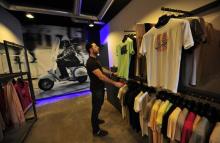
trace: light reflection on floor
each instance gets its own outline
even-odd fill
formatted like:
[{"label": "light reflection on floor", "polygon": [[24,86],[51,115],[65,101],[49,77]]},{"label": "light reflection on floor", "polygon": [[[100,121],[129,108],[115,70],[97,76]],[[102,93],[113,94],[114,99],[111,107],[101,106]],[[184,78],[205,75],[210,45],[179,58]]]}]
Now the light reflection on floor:
[{"label": "light reflection on floor", "polygon": [[91,94],[90,90],[85,90],[87,91],[82,91],[74,93],[70,93],[57,96],[51,97],[44,99],[38,99],[36,102],[36,106],[39,107],[45,105],[50,104],[64,100],[69,99],[71,99],[82,96],[87,96],[85,95]]}]

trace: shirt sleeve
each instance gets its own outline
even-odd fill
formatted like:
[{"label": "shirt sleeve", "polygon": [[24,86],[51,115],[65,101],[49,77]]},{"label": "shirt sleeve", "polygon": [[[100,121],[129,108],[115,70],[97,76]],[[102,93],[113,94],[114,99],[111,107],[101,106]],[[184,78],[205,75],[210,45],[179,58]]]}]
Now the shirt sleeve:
[{"label": "shirt sleeve", "polygon": [[90,62],[87,66],[88,71],[93,72],[95,70],[100,68],[99,64],[97,62],[91,61],[93,62]]},{"label": "shirt sleeve", "polygon": [[193,45],[194,47],[194,43],[192,33],[191,31],[189,22],[186,20],[184,21],[183,30],[183,43],[184,49],[188,49],[192,47]]}]

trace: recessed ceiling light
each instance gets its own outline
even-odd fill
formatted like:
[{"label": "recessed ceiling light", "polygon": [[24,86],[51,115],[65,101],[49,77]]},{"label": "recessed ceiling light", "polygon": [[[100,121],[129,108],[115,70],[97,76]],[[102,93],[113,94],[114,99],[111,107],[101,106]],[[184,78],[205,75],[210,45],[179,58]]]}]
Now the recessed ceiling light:
[{"label": "recessed ceiling light", "polygon": [[89,25],[89,27],[94,27],[94,23],[92,22],[90,22]]},{"label": "recessed ceiling light", "polygon": [[90,22],[89,27],[94,27],[94,25],[95,24],[91,23]]},{"label": "recessed ceiling light", "polygon": [[30,13],[27,13],[26,16],[27,18],[31,19],[35,18],[33,17],[35,16]]}]

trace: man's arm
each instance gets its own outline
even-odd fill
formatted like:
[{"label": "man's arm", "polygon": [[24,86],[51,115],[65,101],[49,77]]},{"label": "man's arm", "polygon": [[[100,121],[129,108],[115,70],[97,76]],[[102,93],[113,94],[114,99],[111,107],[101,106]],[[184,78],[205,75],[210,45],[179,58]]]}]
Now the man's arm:
[{"label": "man's arm", "polygon": [[111,74],[114,73],[109,70],[103,67],[102,68],[102,69],[104,73],[105,74],[111,76],[109,75],[113,75]]},{"label": "man's arm", "polygon": [[105,82],[109,83],[115,86],[120,88],[121,87],[123,86],[123,83],[119,82],[116,82],[110,79],[105,75],[104,75],[100,69],[96,69],[92,71],[93,73],[94,74],[101,80]]}]

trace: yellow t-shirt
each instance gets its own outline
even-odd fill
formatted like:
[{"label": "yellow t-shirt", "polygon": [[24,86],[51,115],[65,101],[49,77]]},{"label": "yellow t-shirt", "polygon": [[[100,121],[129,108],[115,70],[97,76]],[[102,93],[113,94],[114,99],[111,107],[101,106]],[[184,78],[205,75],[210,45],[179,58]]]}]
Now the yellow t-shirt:
[{"label": "yellow t-shirt", "polygon": [[162,103],[157,113],[156,122],[157,129],[159,132],[162,126],[163,115],[164,115],[168,106],[170,102],[167,100],[166,101]]},{"label": "yellow t-shirt", "polygon": [[174,141],[175,133],[176,126],[179,115],[181,111],[181,110],[178,106],[170,115],[168,119],[167,132],[167,137],[171,139],[171,141]]}]

